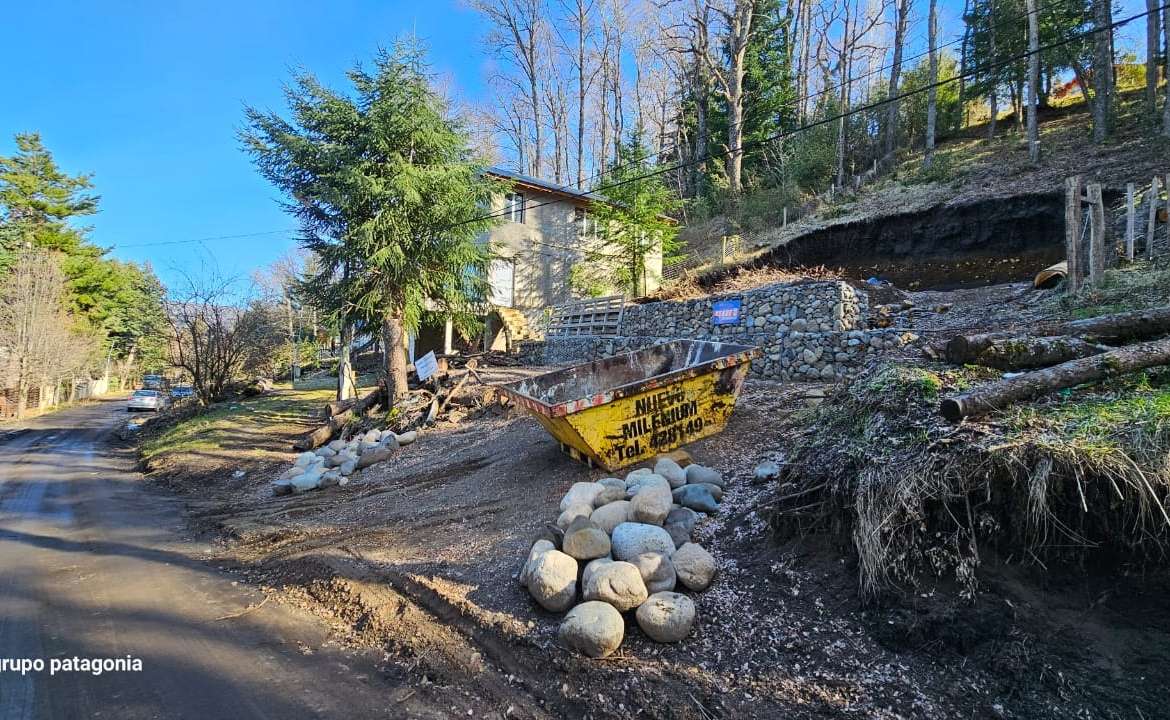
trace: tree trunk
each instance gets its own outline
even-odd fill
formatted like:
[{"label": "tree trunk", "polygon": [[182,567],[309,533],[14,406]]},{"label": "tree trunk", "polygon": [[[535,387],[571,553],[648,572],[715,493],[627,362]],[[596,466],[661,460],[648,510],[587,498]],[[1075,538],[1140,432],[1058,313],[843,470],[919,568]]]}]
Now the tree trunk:
[{"label": "tree trunk", "polygon": [[964,8],[962,17],[964,18],[964,31],[960,47],[958,100],[959,110],[957,114],[955,132],[959,131],[965,126],[967,117],[966,100],[966,77],[968,61],[968,52],[970,36],[970,23],[966,22],[971,0],[964,0]]},{"label": "tree trunk", "polygon": [[1145,68],[1145,92],[1144,96],[1146,107],[1145,115],[1153,128],[1158,124],[1157,109],[1158,58],[1160,54],[1160,21],[1159,10],[1160,0],[1146,0],[1146,7],[1148,14],[1146,18],[1146,46],[1147,50]]},{"label": "tree trunk", "polygon": [[940,412],[948,420],[956,422],[966,417],[978,416],[1043,394],[1089,382],[1094,382],[1143,369],[1170,363],[1170,338],[1158,341],[1123,347],[1105,353],[1067,362],[1048,368],[997,381],[965,393],[944,399],[940,405]]},{"label": "tree trunk", "polygon": [[930,86],[928,90],[926,133],[924,163],[924,167],[928,169],[932,166],[934,153],[937,115],[937,89],[934,85],[938,80],[937,25],[937,0],[930,0],[928,17],[929,77]]},{"label": "tree trunk", "polygon": [[586,58],[587,14],[584,0],[578,0],[577,6],[578,42],[577,52],[578,70],[577,124],[576,133],[577,138],[575,164],[576,168],[576,186],[578,190],[584,190],[584,167],[583,163],[584,151],[585,117],[585,105],[588,89],[585,64]]},{"label": "tree trunk", "polygon": [[401,313],[394,309],[383,318],[383,332],[385,340],[385,368],[387,380],[387,409],[393,408],[398,400],[409,392],[407,377],[406,348],[406,335]]},{"label": "tree trunk", "polygon": [[[1093,47],[1093,73],[1092,77],[1093,97],[1092,113],[1093,117],[1092,140],[1099,143],[1105,141],[1110,134],[1113,86],[1113,67],[1111,47],[1112,30],[1102,30],[1094,34]],[[1093,0],[1092,7],[1096,28],[1106,28],[1111,22],[1111,9],[1110,0]]]},{"label": "tree trunk", "polygon": [[1027,136],[1030,162],[1034,164],[1038,163],[1040,158],[1040,150],[1038,138],[1038,131],[1037,104],[1039,77],[1039,32],[1038,27],[1039,21],[1036,0],[1027,0],[1028,24],[1028,46],[1030,55],[1028,59],[1027,98]]},{"label": "tree trunk", "polygon": [[356,380],[351,361],[351,351],[354,333],[353,326],[347,319],[343,319],[339,350],[337,400],[346,400],[356,396]]},{"label": "tree trunk", "polygon": [[[1033,330],[1045,336],[1077,336],[1103,342],[1114,343],[1144,339],[1170,334],[1170,306],[1131,311],[1091,318],[1039,326]],[[959,364],[976,362],[980,356],[997,342],[1018,336],[1019,331],[1012,331],[955,336],[946,344],[945,355],[948,362]]]},{"label": "tree trunk", "polygon": [[342,429],[351,418],[362,415],[381,400],[384,387],[380,385],[364,397],[351,403],[350,407],[327,419],[324,424],[298,438],[294,443],[294,449],[302,451],[312,450],[330,441],[333,436]]},{"label": "tree trunk", "polygon": [[1170,138],[1170,3],[1163,3],[1162,16],[1163,47],[1164,89],[1163,120],[1163,136]]},{"label": "tree trunk", "polygon": [[898,0],[895,4],[895,22],[893,46],[893,52],[888,93],[891,99],[888,108],[885,150],[886,156],[892,156],[897,147],[899,119],[899,103],[897,99],[905,37],[910,7],[910,0]]},{"label": "tree trunk", "polygon": [[[994,79],[990,91],[990,115],[988,131],[988,140],[994,139],[998,117],[998,84]],[[996,26],[997,20],[995,9],[995,0],[989,0],[989,33],[990,55],[989,62],[997,62]]]},{"label": "tree trunk", "polygon": [[1011,338],[993,340],[973,361],[975,364],[1007,371],[1025,370],[1046,367],[1076,359],[1083,358],[1109,351],[1108,347],[1091,343],[1073,336],[1062,336],[1040,337],[1019,336]]}]

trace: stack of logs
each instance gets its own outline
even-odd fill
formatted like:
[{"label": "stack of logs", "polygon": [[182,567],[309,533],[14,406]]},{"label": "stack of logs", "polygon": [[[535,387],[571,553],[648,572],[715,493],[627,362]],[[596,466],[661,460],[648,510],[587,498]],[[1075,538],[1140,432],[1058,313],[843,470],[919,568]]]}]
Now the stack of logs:
[{"label": "stack of logs", "polygon": [[1026,334],[1015,331],[956,336],[945,345],[945,360],[958,364],[978,364],[1013,372],[1002,379],[941,400],[940,411],[946,419],[955,422],[1009,406],[1014,403],[1085,383],[1098,381],[1152,367],[1170,364],[1170,312],[1170,306],[1039,326]]},{"label": "stack of logs", "polygon": [[[460,369],[448,370],[445,362],[440,362],[440,370],[425,381],[420,382],[412,370],[409,376],[409,393],[396,399],[395,405],[400,411],[397,416],[401,419],[393,429],[402,432],[419,429],[433,424],[446,413],[461,394],[460,400],[477,406],[502,405],[507,400],[484,381],[478,372],[478,358],[472,357],[462,361]],[[339,434],[346,426],[360,421],[362,417],[386,405],[386,387],[384,381],[380,381],[378,386],[363,397],[327,403],[322,412],[323,424],[300,437],[294,444],[295,450],[310,451],[324,445]],[[469,399],[465,391],[471,380],[483,386],[483,390]]]}]

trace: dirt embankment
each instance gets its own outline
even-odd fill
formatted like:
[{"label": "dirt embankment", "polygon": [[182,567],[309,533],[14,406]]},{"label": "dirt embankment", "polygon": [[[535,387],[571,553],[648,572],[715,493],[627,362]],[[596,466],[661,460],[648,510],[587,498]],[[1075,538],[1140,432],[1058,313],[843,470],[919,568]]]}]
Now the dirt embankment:
[{"label": "dirt embankment", "polygon": [[[291,459],[290,440],[307,426],[287,402],[245,401],[233,413],[244,422],[152,456],[159,478],[188,497],[190,523],[223,538],[225,550],[243,579],[331,619],[340,640],[384,649],[383,675],[412,684],[427,705],[449,699],[453,716],[623,718],[802,717],[1120,717],[1129,712],[1117,689],[1132,689],[1128,660],[1104,676],[1085,634],[1111,636],[1113,624],[1078,600],[1083,594],[991,587],[972,604],[959,602],[942,581],[920,587],[912,600],[865,606],[857,599],[857,569],[847,548],[828,547],[814,538],[777,547],[762,520],[772,487],[752,481],[752,470],[760,460],[784,460],[792,443],[803,431],[806,387],[750,382],[726,432],[688,447],[697,460],[716,466],[733,479],[719,515],[700,524],[695,536],[717,556],[721,572],[710,591],[694,596],[700,618],[690,638],[673,646],[652,643],[630,622],[621,652],[603,661],[587,660],[556,645],[558,616],[542,611],[515,581],[532,535],[556,517],[559,498],[573,482],[605,476],[568,460],[534,420],[515,413],[486,413],[427,432],[388,462],[359,473],[349,486],[285,498],[271,497],[266,483]],[[1054,596],[1065,601],[1060,615],[1049,614]],[[1121,611],[1105,600],[1112,618]],[[1087,614],[1075,623],[1076,607]]]}]

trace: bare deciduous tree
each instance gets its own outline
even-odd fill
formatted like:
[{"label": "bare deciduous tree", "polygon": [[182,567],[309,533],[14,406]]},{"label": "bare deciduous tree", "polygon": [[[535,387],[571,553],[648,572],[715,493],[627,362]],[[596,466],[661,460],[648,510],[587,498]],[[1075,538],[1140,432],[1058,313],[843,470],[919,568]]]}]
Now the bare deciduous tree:
[{"label": "bare deciduous tree", "polygon": [[201,278],[187,277],[177,297],[168,302],[167,317],[170,333],[171,364],[186,371],[191,377],[193,389],[199,402],[206,405],[222,397],[230,384],[248,371],[263,369],[284,340],[279,314],[262,302],[238,303],[232,290],[233,282],[214,275]]},{"label": "bare deciduous tree", "polygon": [[73,321],[64,308],[65,278],[56,256],[44,250],[26,249],[17,255],[0,288],[0,347],[6,350],[9,368],[6,373],[17,394],[17,416],[22,418],[26,414],[29,389],[56,384],[85,370],[92,359],[95,347],[92,339],[73,330]]}]

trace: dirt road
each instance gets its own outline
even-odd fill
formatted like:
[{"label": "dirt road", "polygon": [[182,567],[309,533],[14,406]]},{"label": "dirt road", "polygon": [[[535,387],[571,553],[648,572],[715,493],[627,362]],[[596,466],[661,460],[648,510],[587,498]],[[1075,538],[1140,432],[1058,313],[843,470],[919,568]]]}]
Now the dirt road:
[{"label": "dirt road", "polygon": [[[7,669],[0,673],[0,716],[9,720],[32,718],[248,718],[385,717],[404,710],[395,700],[395,686],[376,671],[373,657],[329,646],[327,632],[314,618],[276,603],[264,603],[264,595],[235,582],[215,566],[213,549],[184,536],[176,501],[145,488],[129,457],[107,443],[111,428],[126,420],[122,403],[104,402],[44,417],[15,432],[0,432],[0,652],[4,659],[44,660],[44,671],[24,673]],[[51,672],[51,665],[92,658],[127,660],[141,660],[141,672]],[[428,708],[414,707],[410,714],[429,716]]]}]

